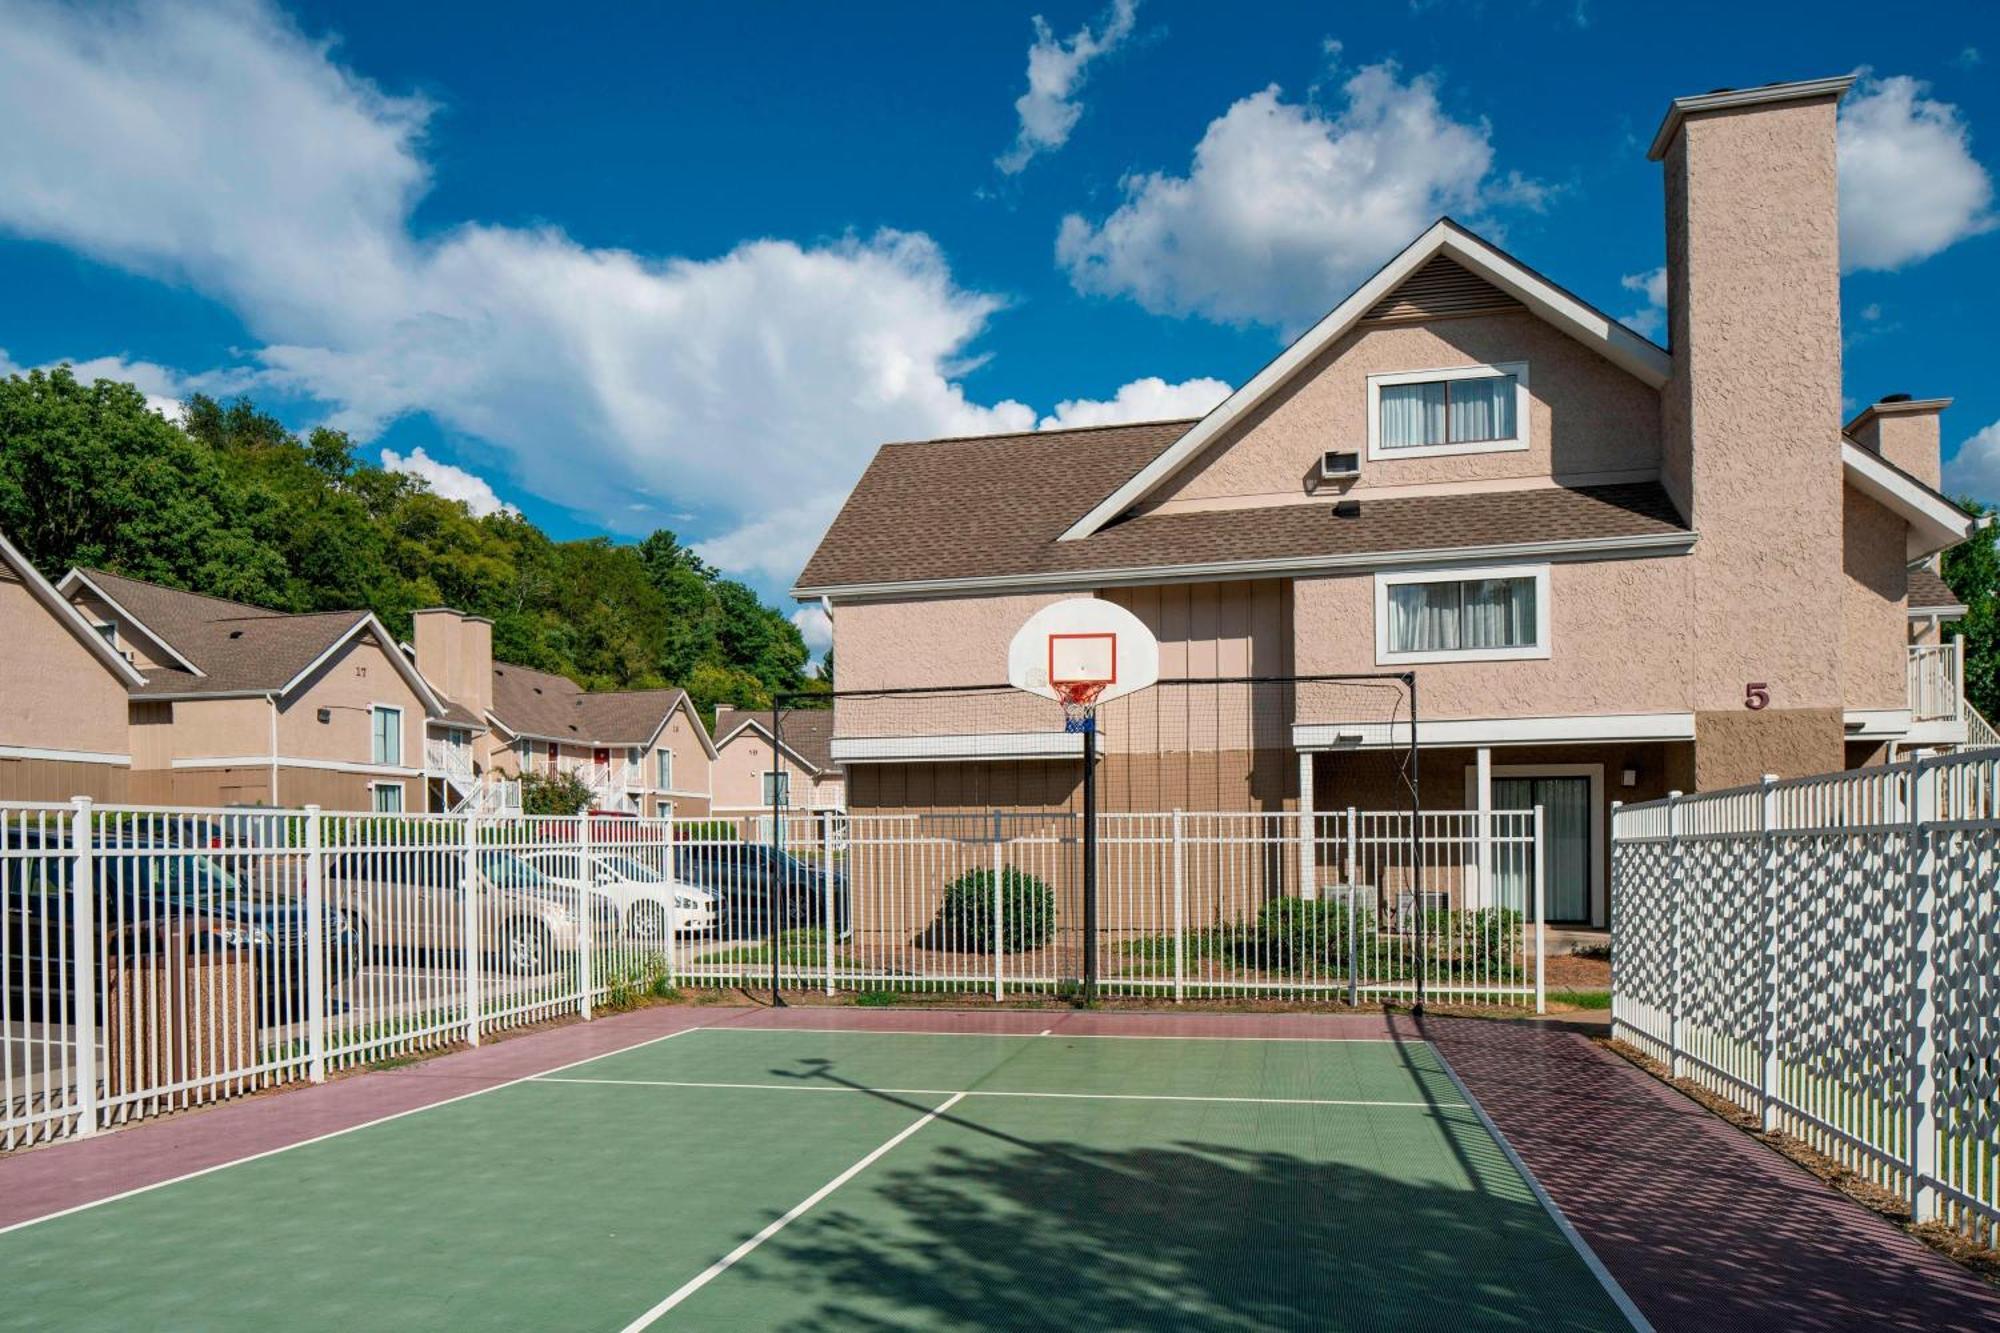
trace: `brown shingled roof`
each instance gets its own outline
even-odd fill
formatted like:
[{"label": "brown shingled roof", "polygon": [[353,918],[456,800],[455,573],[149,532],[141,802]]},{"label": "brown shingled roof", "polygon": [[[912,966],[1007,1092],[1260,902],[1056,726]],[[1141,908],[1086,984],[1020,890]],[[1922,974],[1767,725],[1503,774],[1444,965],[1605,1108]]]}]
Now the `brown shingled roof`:
[{"label": "brown shingled roof", "polygon": [[150,631],[199,668],[202,676],[171,667],[146,671],[146,694],[223,694],[277,690],[290,682],[369,615],[365,610],[291,614],[166,587],[97,570],[83,570],[85,576]]},{"label": "brown shingled roof", "polygon": [[1552,541],[1685,534],[1688,530],[1662,488],[1653,483],[1361,499],[1358,517],[1335,518],[1331,503],[1294,503],[1256,508],[1152,512],[1126,518],[1078,541],[1061,542],[1060,534],[1187,430],[1191,423],[1180,421],[883,446],[879,451],[798,580],[801,594],[842,586],[1129,570],[1261,560],[1288,560]]},{"label": "brown shingled roof", "polygon": [[607,746],[643,744],[651,740],[670,714],[686,697],[682,689],[588,692],[567,677],[497,660],[493,666],[493,717],[511,733]]},{"label": "brown shingled roof", "polygon": [[1908,572],[1908,605],[1911,610],[1961,607],[1963,603],[1938,574],[1927,566],[1916,566]]},{"label": "brown shingled roof", "polygon": [[[784,746],[815,770],[825,771],[832,767],[833,710],[796,708],[785,711],[781,723]],[[715,732],[716,742],[719,747],[734,733],[747,725],[753,725],[768,738],[772,725],[771,710],[739,709],[724,705],[717,708]]]}]

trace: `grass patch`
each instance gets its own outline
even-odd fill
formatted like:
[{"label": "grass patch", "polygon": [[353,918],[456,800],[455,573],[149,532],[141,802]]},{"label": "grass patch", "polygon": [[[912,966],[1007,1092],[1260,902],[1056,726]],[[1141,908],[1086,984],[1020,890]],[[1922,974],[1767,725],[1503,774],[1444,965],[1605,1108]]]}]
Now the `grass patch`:
[{"label": "grass patch", "polygon": [[[778,941],[779,962],[793,966],[824,965],[827,955],[827,934],[820,927],[782,931]],[[769,964],[772,956],[770,947],[766,942],[718,951],[701,953],[691,960],[696,967],[720,964]]]},{"label": "grass patch", "polygon": [[1582,990],[1552,990],[1547,992],[1547,998],[1550,1002],[1588,1010],[1609,1010],[1613,1001],[1610,991]]},{"label": "grass patch", "polygon": [[883,989],[871,989],[859,992],[855,995],[853,1003],[858,1007],[889,1007],[901,1003],[903,997],[898,991]]}]

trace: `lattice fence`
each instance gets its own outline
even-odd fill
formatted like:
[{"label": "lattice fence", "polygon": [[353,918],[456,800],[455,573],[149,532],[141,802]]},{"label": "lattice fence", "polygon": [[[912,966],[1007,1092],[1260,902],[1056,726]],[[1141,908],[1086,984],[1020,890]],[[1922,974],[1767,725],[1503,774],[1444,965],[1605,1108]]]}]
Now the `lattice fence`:
[{"label": "lattice fence", "polygon": [[1905,1193],[1918,1220],[1943,1219],[1990,1244],[2000,1232],[2000,760],[1974,753],[1619,808],[1613,822],[1614,1023],[1617,1034],[1695,1081],[1883,1186]]}]

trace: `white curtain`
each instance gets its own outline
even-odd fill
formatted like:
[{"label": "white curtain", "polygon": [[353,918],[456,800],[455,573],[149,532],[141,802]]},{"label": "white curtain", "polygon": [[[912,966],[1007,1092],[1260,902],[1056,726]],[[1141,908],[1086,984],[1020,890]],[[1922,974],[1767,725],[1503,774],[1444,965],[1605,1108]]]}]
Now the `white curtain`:
[{"label": "white curtain", "polygon": [[1521,578],[1473,580],[1462,585],[1463,593],[1460,639],[1464,648],[1499,648],[1527,646],[1535,643],[1535,579]]},{"label": "white curtain", "polygon": [[1398,652],[1450,651],[1460,647],[1460,584],[1456,583],[1394,584],[1389,589],[1391,651]]},{"label": "white curtain", "polygon": [[1391,652],[1420,652],[1533,646],[1537,629],[1535,579],[1528,577],[1419,584],[1393,584],[1388,590]]},{"label": "white curtain", "polygon": [[1515,436],[1516,379],[1513,375],[1453,381],[1450,386],[1449,437],[1453,443],[1511,439]]},{"label": "white curtain", "polygon": [[1442,382],[1382,386],[1379,392],[1380,442],[1382,448],[1405,448],[1444,443],[1447,438],[1447,386]]}]

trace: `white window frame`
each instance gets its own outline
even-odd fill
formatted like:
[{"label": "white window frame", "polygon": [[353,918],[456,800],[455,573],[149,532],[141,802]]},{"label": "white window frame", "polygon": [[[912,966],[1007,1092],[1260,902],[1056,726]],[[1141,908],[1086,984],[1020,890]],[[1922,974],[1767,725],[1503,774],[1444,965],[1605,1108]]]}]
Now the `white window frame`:
[{"label": "white window frame", "polygon": [[[1590,787],[1590,876],[1589,899],[1591,929],[1603,927],[1608,923],[1608,895],[1605,877],[1606,766],[1602,763],[1528,763],[1504,764],[1494,763],[1489,768],[1489,779],[1513,778],[1583,777],[1588,779]],[[1465,767],[1466,809],[1476,811],[1479,807],[1478,777],[1476,764]]]},{"label": "white window frame", "polygon": [[656,790],[665,790],[669,791],[674,789],[674,752],[671,747],[662,747],[655,752],[654,774]]},{"label": "white window frame", "polygon": [[[403,782],[372,782],[368,784],[370,792],[370,812],[378,814],[407,814],[407,794]],[[377,793],[384,790],[394,790],[397,794],[397,808],[393,810],[382,810],[377,804]]]},{"label": "white window frame", "polygon": [[[781,809],[792,809],[790,798],[790,771],[783,768],[774,768],[760,771],[760,792],[762,808],[770,809],[774,804]],[[773,782],[782,786],[782,799],[774,802],[773,797]]]},{"label": "white window frame", "polygon": [[[378,765],[389,764],[400,767],[404,765],[407,742],[404,726],[404,709],[400,706],[383,703],[371,703],[369,712],[370,720],[370,762]],[[396,755],[388,760],[380,759],[375,750],[377,715],[384,712],[396,714]]]},{"label": "white window frame", "polygon": [[[1367,379],[1367,457],[1375,461],[1522,451],[1529,448],[1531,395],[1529,389],[1529,367],[1526,361],[1489,364],[1370,375]],[[1516,379],[1516,435],[1510,439],[1387,448],[1382,444],[1380,390],[1385,386],[1490,378],[1512,374]]]},{"label": "white window frame", "polygon": [[[1399,570],[1375,574],[1375,627],[1376,661],[1379,666],[1432,663],[1543,660],[1551,657],[1550,568],[1548,564]],[[1518,647],[1396,652],[1390,648],[1389,589],[1404,585],[1532,577],[1535,581],[1536,611],[1535,644]]]}]

